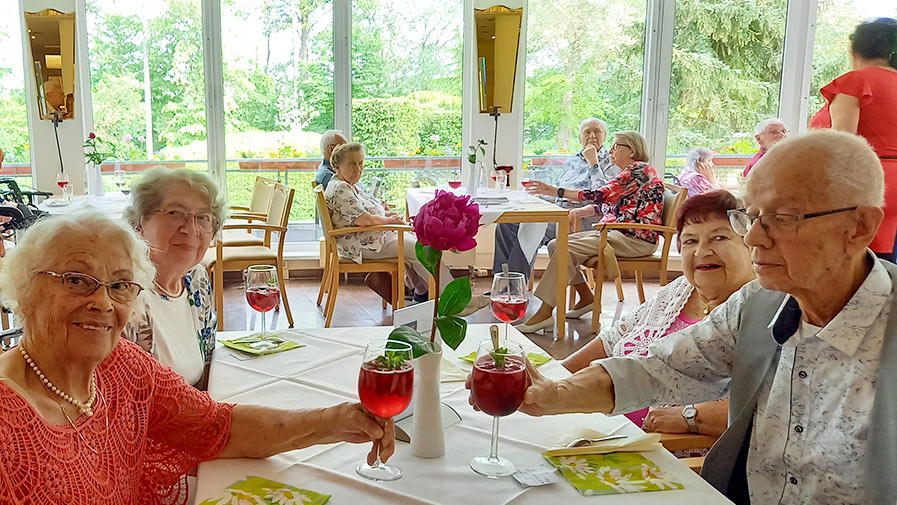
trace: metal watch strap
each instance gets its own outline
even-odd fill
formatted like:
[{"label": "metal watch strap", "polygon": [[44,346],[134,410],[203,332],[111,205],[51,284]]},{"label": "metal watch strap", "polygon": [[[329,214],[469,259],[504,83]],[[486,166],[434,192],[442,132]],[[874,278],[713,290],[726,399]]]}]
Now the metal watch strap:
[{"label": "metal watch strap", "polygon": [[[694,405],[687,405],[683,408],[683,412],[682,414],[686,421],[688,425],[690,433],[698,433],[698,429],[695,421],[696,413],[696,409]],[[692,415],[686,415],[686,411],[690,411]]]}]

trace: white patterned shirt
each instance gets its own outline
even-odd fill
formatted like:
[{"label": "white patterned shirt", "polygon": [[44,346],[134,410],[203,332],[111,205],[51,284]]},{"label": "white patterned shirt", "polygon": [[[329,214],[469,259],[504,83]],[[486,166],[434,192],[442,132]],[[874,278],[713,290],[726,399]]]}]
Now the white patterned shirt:
[{"label": "white patterned shirt", "polygon": [[[747,463],[747,480],[752,503],[793,505],[865,504],[863,472],[870,413],[872,409],[881,348],[892,303],[890,276],[875,259],[870,273],[842,310],[821,331],[805,324],[781,346],[777,364],[761,386],[751,434]],[[761,288],[756,280],[742,288],[701,322],[651,344],[648,358],[613,358],[599,361],[613,378],[616,398],[614,414],[628,412],[647,405],[668,403],[687,404],[717,399],[728,392],[735,343],[743,306],[748,297]]]},{"label": "white patterned shirt", "polygon": [[[353,227],[356,219],[366,213],[377,216],[385,216],[385,211],[381,203],[367,192],[351,186],[346,182],[333,176],[324,192],[324,197],[335,229]],[[337,250],[339,257],[361,263],[363,250],[369,250],[373,252],[379,252],[387,241],[394,235],[390,232],[384,231],[367,231],[350,233],[336,236]]]}]

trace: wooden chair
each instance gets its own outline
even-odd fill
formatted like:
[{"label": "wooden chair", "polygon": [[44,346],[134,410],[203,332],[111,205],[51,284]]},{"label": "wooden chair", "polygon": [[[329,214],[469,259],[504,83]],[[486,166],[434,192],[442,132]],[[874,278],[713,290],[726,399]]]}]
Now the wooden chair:
[{"label": "wooden chair", "polygon": [[[283,253],[290,211],[294,195],[294,189],[279,183],[275,183],[264,224],[252,223],[239,224],[235,223],[225,224],[222,231],[237,230],[260,229],[265,231],[262,245],[224,245],[221,240],[217,240],[214,248],[207,252],[203,262],[213,280],[215,308],[218,314],[218,330],[223,330],[223,271],[242,271],[253,265],[272,265],[277,267],[281,297],[290,327],[294,326],[285,284],[286,270],[284,266]],[[276,250],[271,246],[274,233],[278,234],[277,246]]]},{"label": "wooden chair", "polygon": [[[249,222],[265,222],[271,203],[271,198],[276,181],[260,176],[256,176],[253,188],[251,201],[248,207],[244,206],[229,206],[228,220],[237,220]],[[222,241],[224,246],[259,246],[264,245],[264,239],[253,234],[253,228],[237,230],[224,230],[222,234]]]},{"label": "wooden chair", "polygon": [[[599,252],[604,251],[607,243],[607,235],[609,230],[633,229],[650,230],[660,233],[663,238],[663,243],[660,251],[648,256],[630,258],[616,257],[620,272],[625,270],[634,271],[636,280],[640,303],[644,303],[645,299],[643,284],[643,272],[658,272],[661,287],[667,283],[667,272],[669,251],[676,231],[674,226],[676,213],[679,207],[685,200],[687,196],[687,189],[664,183],[665,189],[663,197],[663,205],[661,219],[663,225],[658,225],[634,223],[613,223],[595,224],[595,229],[600,231],[600,239]],[[594,277],[592,323],[592,329],[597,333],[600,323],[601,299],[603,282],[605,275],[605,260],[603,254],[599,254],[585,261],[583,265],[594,270]],[[618,285],[618,295],[622,293]]]},{"label": "wooden chair", "polygon": [[[717,438],[709,435],[693,434],[673,434],[661,433],[660,443],[669,451],[693,449],[709,449],[716,442]],[[700,474],[704,461],[704,456],[696,457],[681,458],[680,461],[686,465],[695,472]]]},{"label": "wooden chair", "polygon": [[[360,273],[383,272],[389,273],[392,277],[392,292],[393,296],[392,305],[394,309],[402,308],[404,304],[404,248],[403,233],[412,231],[409,225],[383,225],[364,227],[354,227],[334,229],[323,193],[323,188],[319,186],[314,189],[317,209],[320,217],[325,239],[327,243],[325,265],[322,282],[317,301],[320,307],[325,291],[328,297],[322,313],[326,316],[325,328],[330,326],[333,316],[339,283],[339,277],[341,273]],[[369,262],[356,263],[350,260],[340,260],[336,246],[336,237],[350,233],[366,231],[394,231],[398,232],[397,257]]]}]

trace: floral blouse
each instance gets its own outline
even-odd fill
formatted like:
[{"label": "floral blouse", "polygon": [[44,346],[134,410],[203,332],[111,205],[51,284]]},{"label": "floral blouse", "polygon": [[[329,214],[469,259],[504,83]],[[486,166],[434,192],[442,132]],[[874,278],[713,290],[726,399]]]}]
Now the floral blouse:
[{"label": "floral blouse", "polygon": [[[584,190],[579,193],[579,200],[589,201],[594,205],[597,215],[602,216],[601,223],[622,222],[661,225],[664,186],[655,169],[645,162],[634,161],[622,170],[619,175],[597,190]],[[625,230],[619,230],[626,235],[655,245],[658,240],[657,232],[646,230]]]},{"label": "floral blouse", "polygon": [[[385,216],[385,211],[381,203],[369,193],[354,188],[344,181],[334,177],[327,186],[324,195],[334,228],[338,229],[352,227],[356,219],[366,213],[378,216]],[[390,233],[383,231],[373,231],[371,232],[358,232],[337,236],[336,241],[338,256],[361,264],[363,249],[378,253],[390,238]]]},{"label": "floral blouse", "polygon": [[[217,316],[214,310],[210,280],[204,267],[197,265],[185,274],[183,281],[193,318],[190,322],[184,321],[185,325],[192,323],[185,331],[192,331],[196,336],[199,351],[206,366],[206,372],[200,384],[206,384],[208,366],[211,362],[212,356],[216,341],[217,321]],[[147,291],[137,298],[130,320],[123,331],[122,337],[137,344],[146,351],[155,356],[155,335],[152,311],[144,296],[158,296],[167,301],[167,296],[151,291]]]}]

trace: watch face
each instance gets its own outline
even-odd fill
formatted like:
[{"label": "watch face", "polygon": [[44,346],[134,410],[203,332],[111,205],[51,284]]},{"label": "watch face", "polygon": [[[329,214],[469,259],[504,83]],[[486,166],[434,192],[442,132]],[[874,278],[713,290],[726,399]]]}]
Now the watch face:
[{"label": "watch face", "polygon": [[682,413],[683,417],[690,418],[694,418],[696,414],[696,408],[690,405],[685,407],[684,406]]}]

